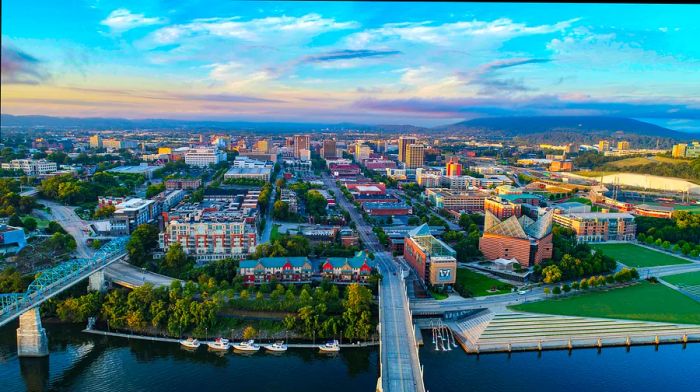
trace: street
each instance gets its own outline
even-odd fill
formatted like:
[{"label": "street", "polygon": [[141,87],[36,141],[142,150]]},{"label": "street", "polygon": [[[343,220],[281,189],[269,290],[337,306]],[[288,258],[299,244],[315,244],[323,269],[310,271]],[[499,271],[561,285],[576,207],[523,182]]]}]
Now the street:
[{"label": "street", "polygon": [[82,220],[74,211],[75,207],[67,206],[48,200],[42,199],[36,201],[50,208],[51,212],[50,215],[41,210],[36,210],[41,215],[45,215],[47,219],[56,221],[74,238],[77,244],[77,248],[75,252],[76,256],[80,258],[91,258],[95,251],[87,245],[87,240],[90,236],[83,229],[90,231],[88,227],[89,223]]}]

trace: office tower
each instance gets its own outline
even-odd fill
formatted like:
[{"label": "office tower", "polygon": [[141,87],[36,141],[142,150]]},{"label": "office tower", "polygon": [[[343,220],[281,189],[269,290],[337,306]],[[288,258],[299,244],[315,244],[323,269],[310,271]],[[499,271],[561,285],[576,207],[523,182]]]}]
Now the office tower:
[{"label": "office tower", "polygon": [[94,135],[89,138],[89,143],[91,148],[101,148],[103,147],[102,138],[100,135]]},{"label": "office tower", "polygon": [[336,141],[333,139],[327,139],[323,141],[322,154],[323,159],[333,158],[337,157],[336,145]]},{"label": "office tower", "polygon": [[405,166],[407,168],[417,168],[423,166],[424,160],[425,150],[425,146],[421,144],[411,144],[406,147]]},{"label": "office tower", "polygon": [[403,137],[399,137],[398,144],[398,155],[399,161],[406,163],[406,153],[409,145],[414,144],[417,142],[416,138],[412,137],[405,137],[401,136]]},{"label": "office tower", "polygon": [[294,155],[296,159],[301,157],[302,150],[310,150],[310,137],[307,135],[294,135]]}]

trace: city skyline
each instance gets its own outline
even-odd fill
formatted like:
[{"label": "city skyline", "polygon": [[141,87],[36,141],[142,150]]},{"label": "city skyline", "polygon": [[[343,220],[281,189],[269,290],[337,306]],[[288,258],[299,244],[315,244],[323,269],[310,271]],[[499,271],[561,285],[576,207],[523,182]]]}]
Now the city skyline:
[{"label": "city skyline", "polygon": [[374,124],[393,123],[433,126],[479,117],[523,115],[608,115],[641,119],[675,130],[700,131],[700,72],[700,47],[696,22],[700,14],[698,6],[664,5],[415,3],[238,2],[223,4],[211,2],[74,2],[56,9],[41,1],[28,4],[10,1],[4,3],[2,41],[2,112],[8,114],[34,114],[83,117],[166,118],[202,120],[358,122]]}]

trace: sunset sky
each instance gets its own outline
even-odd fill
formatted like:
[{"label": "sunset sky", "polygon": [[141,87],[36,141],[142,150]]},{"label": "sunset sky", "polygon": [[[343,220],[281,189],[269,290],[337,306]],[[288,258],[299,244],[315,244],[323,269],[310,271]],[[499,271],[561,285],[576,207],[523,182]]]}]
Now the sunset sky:
[{"label": "sunset sky", "polygon": [[594,4],[567,5],[527,4],[293,2],[155,1],[87,1],[2,0],[2,113],[64,116],[315,122],[350,122],[428,125],[446,124],[476,117],[518,115],[608,115],[632,117],[683,131],[700,131],[700,5],[616,5]]}]

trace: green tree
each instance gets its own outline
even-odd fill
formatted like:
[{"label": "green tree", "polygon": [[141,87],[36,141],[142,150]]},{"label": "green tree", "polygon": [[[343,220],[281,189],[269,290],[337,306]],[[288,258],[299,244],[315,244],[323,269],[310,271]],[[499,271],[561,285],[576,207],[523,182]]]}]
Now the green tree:
[{"label": "green tree", "polygon": [[36,220],[32,217],[28,217],[23,220],[23,225],[25,229],[25,231],[30,232],[36,230],[37,226],[38,225]]},{"label": "green tree", "polygon": [[192,264],[189,260],[187,255],[182,248],[181,244],[178,242],[173,242],[169,247],[165,255],[162,260],[161,269],[173,275],[180,276],[192,267]]},{"label": "green tree", "polygon": [[158,229],[154,226],[146,224],[141,224],[132,233],[129,241],[126,246],[129,257],[130,263],[139,266],[143,266],[150,261],[150,255],[153,249],[157,246],[158,240]]},{"label": "green tree", "polygon": [[257,335],[258,334],[257,330],[253,327],[249,325],[243,331],[243,339],[245,340],[254,339]]},{"label": "green tree", "polygon": [[560,269],[555,265],[551,265],[546,267],[542,270],[543,281],[546,283],[555,283],[560,281],[562,277],[562,273]]}]

